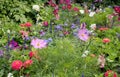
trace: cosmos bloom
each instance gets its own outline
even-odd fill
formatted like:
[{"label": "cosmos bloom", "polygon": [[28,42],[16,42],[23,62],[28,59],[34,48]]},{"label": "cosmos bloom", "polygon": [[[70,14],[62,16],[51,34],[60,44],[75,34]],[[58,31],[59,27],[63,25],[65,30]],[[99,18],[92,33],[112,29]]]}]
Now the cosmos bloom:
[{"label": "cosmos bloom", "polygon": [[12,62],[11,66],[13,70],[20,70],[21,69],[23,65],[22,61],[18,60],[16,60]]},{"label": "cosmos bloom", "polygon": [[45,40],[36,38],[31,41],[31,45],[35,48],[40,49],[48,47],[47,46],[47,42]]},{"label": "cosmos bloom", "polygon": [[86,29],[80,29],[78,32],[78,37],[83,41],[87,41],[89,38],[88,30]]}]

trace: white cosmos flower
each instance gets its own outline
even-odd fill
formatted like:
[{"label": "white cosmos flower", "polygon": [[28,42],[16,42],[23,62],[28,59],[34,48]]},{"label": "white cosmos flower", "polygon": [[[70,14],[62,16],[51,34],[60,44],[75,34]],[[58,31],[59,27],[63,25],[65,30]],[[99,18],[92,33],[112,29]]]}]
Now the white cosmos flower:
[{"label": "white cosmos flower", "polygon": [[84,10],[80,10],[78,11],[82,14],[84,14]]},{"label": "white cosmos flower", "polygon": [[95,12],[90,12],[89,16],[92,17],[94,16]]},{"label": "white cosmos flower", "polygon": [[14,77],[12,73],[8,73],[8,76],[6,77]]},{"label": "white cosmos flower", "polygon": [[93,30],[97,29],[96,28],[96,24],[91,24],[90,28]]},{"label": "white cosmos flower", "polygon": [[33,5],[32,8],[33,10],[40,11],[40,9],[39,5]]}]

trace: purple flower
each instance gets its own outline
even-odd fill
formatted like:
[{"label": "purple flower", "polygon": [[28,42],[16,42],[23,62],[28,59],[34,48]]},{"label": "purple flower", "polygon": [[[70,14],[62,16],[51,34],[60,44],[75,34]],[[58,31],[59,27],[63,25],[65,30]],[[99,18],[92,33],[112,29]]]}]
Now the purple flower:
[{"label": "purple flower", "polygon": [[2,57],[4,53],[1,49],[0,52],[0,57]]},{"label": "purple flower", "polygon": [[62,26],[61,25],[57,25],[56,27],[55,25],[55,29],[59,30],[63,30]]},{"label": "purple flower", "polygon": [[80,29],[78,32],[78,37],[83,41],[87,41],[89,38],[89,34],[87,29]]},{"label": "purple flower", "polygon": [[77,28],[76,27],[74,23],[71,25],[71,29]]},{"label": "purple flower", "polygon": [[49,38],[46,40],[44,40],[48,43],[54,41],[51,39],[53,38]]},{"label": "purple flower", "polygon": [[12,40],[9,42],[9,44],[10,48],[15,49],[19,47],[18,43],[16,41]]},{"label": "purple flower", "polygon": [[40,33],[40,36],[44,36],[45,34],[46,33],[42,30],[38,33]]},{"label": "purple flower", "polygon": [[86,23],[82,23],[80,29],[86,29]]},{"label": "purple flower", "polygon": [[102,0],[94,0],[94,2],[102,2]]},{"label": "purple flower", "polygon": [[31,45],[35,48],[40,49],[48,47],[47,46],[47,42],[45,40],[36,38],[31,41]]}]

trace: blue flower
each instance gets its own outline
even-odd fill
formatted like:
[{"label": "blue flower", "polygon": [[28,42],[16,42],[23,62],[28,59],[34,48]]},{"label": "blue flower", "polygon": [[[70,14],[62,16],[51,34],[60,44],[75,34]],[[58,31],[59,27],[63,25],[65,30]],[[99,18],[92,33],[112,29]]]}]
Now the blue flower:
[{"label": "blue flower", "polygon": [[62,26],[61,25],[57,25],[56,27],[55,25],[55,29],[59,30],[63,30]]},{"label": "blue flower", "polygon": [[71,29],[77,28],[76,27],[74,23],[71,25]]}]

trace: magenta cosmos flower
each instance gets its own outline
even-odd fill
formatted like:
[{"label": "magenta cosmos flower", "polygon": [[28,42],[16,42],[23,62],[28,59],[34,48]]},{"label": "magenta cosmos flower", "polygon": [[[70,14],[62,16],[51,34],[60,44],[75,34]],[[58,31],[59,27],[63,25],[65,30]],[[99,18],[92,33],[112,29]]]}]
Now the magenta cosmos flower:
[{"label": "magenta cosmos flower", "polygon": [[36,38],[31,41],[31,45],[35,48],[40,49],[47,47],[47,42],[45,40]]},{"label": "magenta cosmos flower", "polygon": [[83,41],[87,41],[89,38],[89,33],[87,29],[80,29],[78,32],[78,37]]}]

